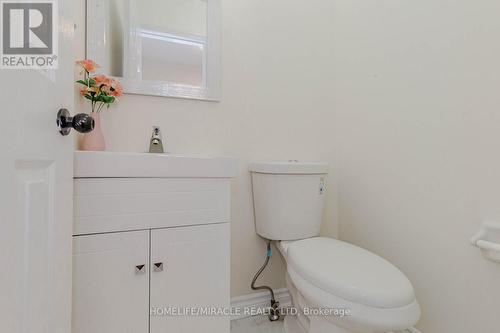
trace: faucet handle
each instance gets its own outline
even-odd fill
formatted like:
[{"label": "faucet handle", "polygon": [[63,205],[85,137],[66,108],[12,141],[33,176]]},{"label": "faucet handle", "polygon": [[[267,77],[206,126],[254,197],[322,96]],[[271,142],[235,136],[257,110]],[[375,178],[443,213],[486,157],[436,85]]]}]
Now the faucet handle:
[{"label": "faucet handle", "polygon": [[150,147],[149,152],[152,153],[164,153],[163,141],[160,127],[158,126],[153,126],[153,130],[150,142]]}]

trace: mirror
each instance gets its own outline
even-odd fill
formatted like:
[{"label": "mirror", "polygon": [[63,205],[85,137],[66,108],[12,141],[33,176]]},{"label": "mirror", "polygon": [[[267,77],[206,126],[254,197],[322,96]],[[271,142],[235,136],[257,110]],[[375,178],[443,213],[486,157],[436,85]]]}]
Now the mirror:
[{"label": "mirror", "polygon": [[218,101],[220,93],[220,66],[219,59],[220,27],[219,29],[220,0],[87,0],[87,58],[92,59],[103,67],[99,70],[105,74],[119,78],[123,85],[126,93],[209,100]]}]

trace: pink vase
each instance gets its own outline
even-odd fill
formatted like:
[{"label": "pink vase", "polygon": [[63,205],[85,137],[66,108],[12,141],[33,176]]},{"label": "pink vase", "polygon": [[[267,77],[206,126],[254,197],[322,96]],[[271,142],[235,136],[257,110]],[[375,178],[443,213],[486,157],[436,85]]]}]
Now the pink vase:
[{"label": "pink vase", "polygon": [[81,144],[81,150],[88,151],[104,151],[106,147],[104,137],[101,126],[100,114],[92,111],[91,115],[95,122],[95,127],[93,131],[84,135]]}]

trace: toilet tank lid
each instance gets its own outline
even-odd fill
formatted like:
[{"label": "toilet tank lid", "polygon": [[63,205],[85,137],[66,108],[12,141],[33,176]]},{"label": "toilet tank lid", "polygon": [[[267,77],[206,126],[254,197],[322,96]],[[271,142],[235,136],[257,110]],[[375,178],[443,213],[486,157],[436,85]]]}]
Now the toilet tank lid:
[{"label": "toilet tank lid", "polygon": [[327,163],[311,162],[287,161],[289,162],[253,162],[249,164],[249,171],[254,173],[275,174],[328,174],[329,165]]}]

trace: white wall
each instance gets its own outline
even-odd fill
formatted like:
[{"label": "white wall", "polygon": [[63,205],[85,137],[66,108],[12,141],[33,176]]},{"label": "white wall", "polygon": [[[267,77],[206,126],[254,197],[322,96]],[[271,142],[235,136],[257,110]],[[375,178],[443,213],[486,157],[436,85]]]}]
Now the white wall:
[{"label": "white wall", "polygon": [[[500,219],[500,65],[499,1],[432,0],[416,1],[319,0],[303,1],[223,0],[224,21],[223,70],[223,95],[221,104],[127,95],[105,117],[105,129],[109,148],[116,151],[146,151],[152,124],[160,125],[165,134],[169,151],[232,155],[240,158],[240,174],[234,185],[232,239],[232,296],[248,293],[251,278],[263,259],[263,243],[254,233],[250,185],[245,163],[255,159],[283,159],[324,160],[335,164],[330,178],[325,233],[336,234],[336,191],[340,193],[338,204],[341,238],[372,250],[398,265],[413,282],[424,313],[419,328],[425,333],[493,333],[498,331],[498,310],[500,306],[500,266],[485,261],[468,242],[483,219]],[[264,279],[277,288],[283,285],[283,266],[276,257]],[[79,29],[79,55],[83,58],[83,30]]]},{"label": "white wall", "polygon": [[[130,95],[123,97],[117,105],[104,114],[104,128],[109,149],[115,151],[143,151],[147,149],[153,125],[160,125],[164,134],[168,151],[175,153],[200,153],[235,156],[240,159],[239,177],[234,181],[233,193],[232,256],[232,296],[247,294],[252,277],[265,258],[265,244],[255,234],[252,208],[250,178],[246,168],[248,160],[285,160],[292,159],[333,162],[332,150],[334,118],[332,101],[331,70],[332,45],[330,41],[333,9],[329,0],[311,0],[306,7],[301,0],[251,0],[223,0],[223,94],[221,103],[216,103]],[[327,199],[328,205],[325,220],[325,234],[336,234],[336,220],[334,174],[329,178],[330,190]],[[277,255],[273,260],[270,271],[262,279],[275,287],[284,287],[284,273],[281,261]],[[84,35],[83,26],[84,0],[78,0],[78,38],[77,53],[79,58],[84,57]],[[88,105],[79,100],[80,111]]]},{"label": "white wall", "polygon": [[425,333],[494,333],[500,331],[500,266],[484,260],[477,249],[470,246],[469,241],[483,219],[500,220],[500,23],[500,2],[493,0],[474,1],[454,0],[396,1],[336,0],[331,38],[334,42],[335,84],[332,88],[335,98],[339,191],[340,237],[365,247],[385,257],[403,269],[414,284],[424,313],[419,328]]}]

